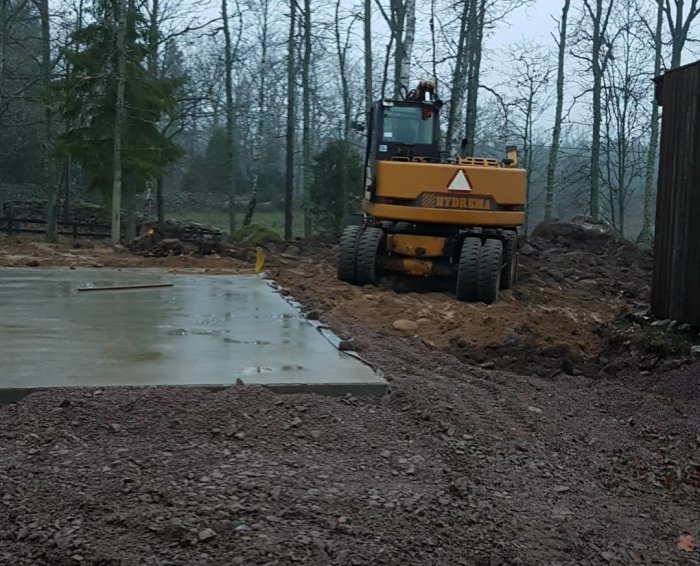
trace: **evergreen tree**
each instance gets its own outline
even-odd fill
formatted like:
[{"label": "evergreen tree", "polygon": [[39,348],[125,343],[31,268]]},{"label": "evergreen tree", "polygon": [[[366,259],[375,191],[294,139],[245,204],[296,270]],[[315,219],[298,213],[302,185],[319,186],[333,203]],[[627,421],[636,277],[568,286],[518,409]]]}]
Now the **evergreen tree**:
[{"label": "evergreen tree", "polygon": [[[100,191],[109,203],[113,171],[113,142],[117,88],[115,76],[115,27],[113,23],[114,2],[119,0],[100,0],[97,6],[95,23],[72,33],[72,48],[66,50],[65,55],[73,70],[71,77],[59,84],[57,91],[57,104],[66,124],[76,124],[58,137],[57,147],[60,154],[68,155],[80,165],[90,179],[92,188]],[[147,70],[149,28],[146,21],[130,1],[127,16],[126,51],[127,55],[125,95],[126,107],[126,125],[122,141],[123,192],[127,213],[127,227],[134,219],[133,197],[143,190],[147,181],[158,176],[166,165],[177,160],[182,152],[176,144],[162,134],[158,126],[161,119],[172,114],[176,108],[176,91],[184,82],[183,78],[158,79],[150,77]]]}]

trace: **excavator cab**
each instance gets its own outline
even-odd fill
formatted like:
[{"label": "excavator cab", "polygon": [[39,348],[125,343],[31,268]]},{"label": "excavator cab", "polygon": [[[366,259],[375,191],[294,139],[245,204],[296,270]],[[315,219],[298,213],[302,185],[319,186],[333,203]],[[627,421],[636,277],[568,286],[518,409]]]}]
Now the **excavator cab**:
[{"label": "excavator cab", "polygon": [[439,109],[434,103],[417,101],[404,101],[400,102],[382,101],[375,104],[373,111],[373,126],[370,132],[374,149],[372,157],[376,160],[402,160],[411,161],[414,157],[432,159],[439,158],[438,140],[439,136]]}]

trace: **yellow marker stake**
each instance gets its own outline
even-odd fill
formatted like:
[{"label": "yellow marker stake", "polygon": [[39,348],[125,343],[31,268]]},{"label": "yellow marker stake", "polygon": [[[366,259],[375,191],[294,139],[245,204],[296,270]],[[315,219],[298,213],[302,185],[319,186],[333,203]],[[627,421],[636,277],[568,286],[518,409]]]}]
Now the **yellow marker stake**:
[{"label": "yellow marker stake", "polygon": [[260,247],[256,247],[256,262],[255,267],[254,269],[256,273],[259,273],[263,268],[265,261],[265,256],[263,251]]}]

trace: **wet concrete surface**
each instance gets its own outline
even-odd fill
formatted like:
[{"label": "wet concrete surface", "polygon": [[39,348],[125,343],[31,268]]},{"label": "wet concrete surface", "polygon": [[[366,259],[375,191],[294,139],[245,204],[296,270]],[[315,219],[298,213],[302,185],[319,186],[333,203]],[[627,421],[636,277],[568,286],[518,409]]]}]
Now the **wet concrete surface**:
[{"label": "wet concrete surface", "polygon": [[[309,391],[334,394],[383,394],[387,383],[355,357],[339,351],[261,277],[241,275],[217,276],[175,275],[162,272],[103,270],[34,270],[0,269],[0,388],[7,396],[20,389],[80,386],[193,385],[229,386],[238,381],[275,387],[283,391]],[[174,287],[121,291],[77,292],[78,287],[155,284],[172,282]]]}]

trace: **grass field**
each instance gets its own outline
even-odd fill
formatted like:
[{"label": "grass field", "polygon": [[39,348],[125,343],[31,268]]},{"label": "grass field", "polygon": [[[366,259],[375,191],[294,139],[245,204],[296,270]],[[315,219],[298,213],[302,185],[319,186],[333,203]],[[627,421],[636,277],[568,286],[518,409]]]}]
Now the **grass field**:
[{"label": "grass field", "polygon": [[[222,231],[228,234],[229,224],[228,214],[223,211],[213,211],[209,212],[189,212],[171,213],[167,214],[168,219],[178,221],[199,223]],[[273,212],[264,212],[256,213],[253,218],[253,223],[259,224],[276,232],[282,236],[284,231],[284,211],[275,211]],[[303,224],[304,220],[302,211],[295,211],[293,219],[293,237],[299,237],[303,236]],[[237,216],[237,227],[240,228],[243,221],[243,213]]]}]

